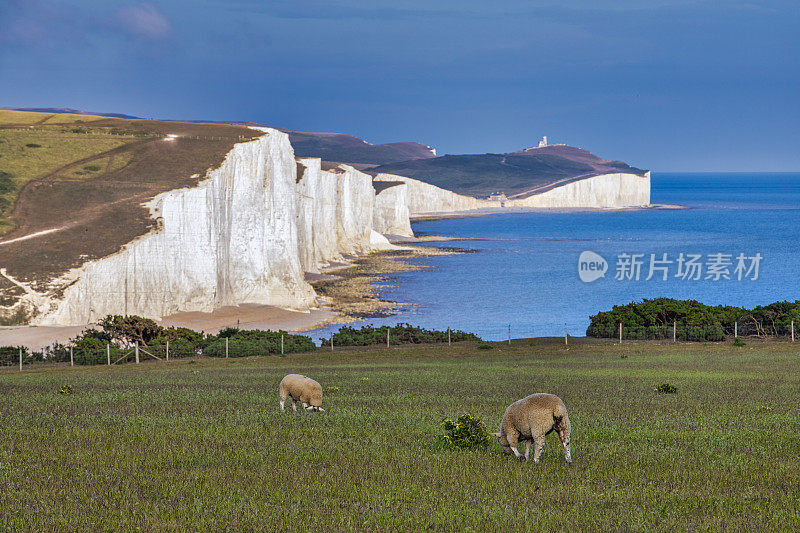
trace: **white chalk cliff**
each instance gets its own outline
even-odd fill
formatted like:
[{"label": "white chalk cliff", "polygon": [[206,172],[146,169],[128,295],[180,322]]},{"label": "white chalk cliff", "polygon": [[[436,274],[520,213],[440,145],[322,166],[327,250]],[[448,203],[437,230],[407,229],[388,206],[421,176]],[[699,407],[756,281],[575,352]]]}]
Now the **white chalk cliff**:
[{"label": "white chalk cliff", "polygon": [[553,187],[546,191],[523,198],[515,198],[505,201],[506,206],[532,207],[539,208],[567,208],[572,207],[603,208],[637,207],[650,205],[650,172],[643,176],[626,173],[605,174],[587,178]]},{"label": "white chalk cliff", "polygon": [[[287,135],[271,128],[258,128],[264,135],[235,145],[218,168],[209,171],[196,186],[161,193],[147,204],[157,227],[110,256],[86,263],[51,283],[49,291],[40,293],[11,279],[27,293],[14,307],[0,309],[0,314],[21,308],[32,311],[34,324],[77,325],[91,323],[109,314],[135,314],[155,319],[185,311],[211,312],[218,307],[252,303],[306,311],[319,305],[313,288],[305,281],[305,273],[317,273],[332,263],[375,251],[395,248],[384,235],[413,236],[409,218],[427,213],[468,211],[485,207],[500,207],[500,202],[466,197],[408,177],[380,173],[374,178],[346,164],[324,171],[319,158],[295,158]],[[649,173],[645,177],[628,174],[608,174],[564,184],[525,198],[508,199],[504,205],[531,207],[619,207],[649,205],[650,188]]]}]

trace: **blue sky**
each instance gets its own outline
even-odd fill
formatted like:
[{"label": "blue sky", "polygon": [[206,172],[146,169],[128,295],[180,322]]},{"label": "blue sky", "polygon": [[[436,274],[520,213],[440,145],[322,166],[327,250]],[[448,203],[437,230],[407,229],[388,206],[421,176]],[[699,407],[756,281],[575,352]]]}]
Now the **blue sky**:
[{"label": "blue sky", "polygon": [[542,135],[642,167],[666,171],[800,171],[800,3],[796,0],[753,1],[721,0],[491,1],[271,0],[80,1],[0,0],[0,106],[48,106],[119,112],[145,117],[254,121],[308,131],[342,131],[376,143],[412,140],[435,146],[440,154],[510,151],[535,144]]}]

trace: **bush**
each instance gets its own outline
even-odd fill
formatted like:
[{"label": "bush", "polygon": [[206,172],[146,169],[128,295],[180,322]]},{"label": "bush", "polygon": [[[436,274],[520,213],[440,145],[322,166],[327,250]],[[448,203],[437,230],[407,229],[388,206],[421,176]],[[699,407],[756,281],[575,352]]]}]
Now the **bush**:
[{"label": "bush", "polygon": [[284,331],[254,330],[238,330],[234,328],[228,328],[215,337],[208,337],[208,346],[202,351],[206,355],[212,357],[225,357],[225,339],[228,339],[228,352],[230,357],[241,357],[281,354],[281,337],[283,336],[284,353],[306,352],[316,350],[316,347],[310,337],[299,335],[291,335]]},{"label": "bush", "polygon": [[659,298],[613,307],[610,311],[600,312],[592,317],[586,335],[591,337],[616,338],[619,333],[619,323],[623,325],[623,336],[627,339],[660,339],[671,338],[673,333],[673,323],[677,323],[676,334],[677,339],[702,342],[707,341],[718,342],[733,334],[737,330],[745,335],[774,336],[790,334],[792,321],[800,325],[800,300],[793,302],[777,302],[750,310],[731,306],[709,306],[693,300],[677,300],[665,298]]},{"label": "bush", "polygon": [[491,442],[485,424],[479,419],[468,414],[463,414],[455,421],[446,418],[442,423],[444,434],[437,437],[436,446],[445,449],[467,449],[486,448]]},{"label": "bush", "polygon": [[33,143],[26,144],[26,147],[33,148],[39,148],[42,146],[39,144],[34,143]]},{"label": "bush", "polygon": [[[8,346],[0,346],[0,365],[6,366],[19,364],[19,359],[20,347]],[[28,349],[22,346],[23,361],[27,358],[29,354]]]},{"label": "bush", "polygon": [[739,347],[744,346],[747,344],[739,337],[735,337],[733,344],[733,345]]},{"label": "bush", "polygon": [[[375,327],[371,325],[364,326],[358,329],[348,326],[341,327],[338,332],[333,335],[334,346],[364,346],[386,344],[387,329],[389,333],[389,344],[394,345],[432,343],[443,343],[448,341],[448,330],[430,330],[409,324],[398,324],[394,326]],[[455,342],[470,340],[477,341],[481,340],[477,335],[457,330],[450,330],[450,341]],[[330,339],[320,338],[322,346],[330,346]]]},{"label": "bush", "polygon": [[91,172],[95,172],[100,170],[101,168],[100,166],[96,165],[87,165],[82,168],[85,170]]},{"label": "bush", "polygon": [[654,390],[659,393],[672,394],[677,393],[677,387],[674,386],[668,383],[663,383],[655,388]]},{"label": "bush", "polygon": [[493,349],[493,346],[490,344],[482,344],[477,346],[477,349],[482,350],[488,350]]}]

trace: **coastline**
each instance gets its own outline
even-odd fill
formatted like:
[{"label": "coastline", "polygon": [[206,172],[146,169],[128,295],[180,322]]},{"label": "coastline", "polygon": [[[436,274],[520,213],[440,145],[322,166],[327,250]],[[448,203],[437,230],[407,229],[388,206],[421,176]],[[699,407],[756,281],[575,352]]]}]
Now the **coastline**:
[{"label": "coastline", "polygon": [[686,210],[693,209],[692,207],[673,204],[651,204],[646,206],[640,206],[605,208],[580,207],[570,208],[513,207],[488,207],[462,211],[427,212],[409,216],[412,222],[462,218],[470,218],[496,215],[526,213],[566,213],[589,212],[613,212],[659,210]]}]

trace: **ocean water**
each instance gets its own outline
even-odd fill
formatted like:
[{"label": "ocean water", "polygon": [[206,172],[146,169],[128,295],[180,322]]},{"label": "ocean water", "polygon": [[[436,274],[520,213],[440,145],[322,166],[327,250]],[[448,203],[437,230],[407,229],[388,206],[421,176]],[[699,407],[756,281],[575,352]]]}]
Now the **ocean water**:
[{"label": "ocean water", "polygon": [[[489,340],[501,340],[508,336],[508,324],[514,337],[563,335],[565,322],[570,335],[584,335],[591,315],[616,305],[652,297],[694,299],[711,305],[724,304],[750,307],[775,301],[800,299],[800,174],[733,173],[670,174],[653,172],[651,202],[661,204],[678,204],[691,209],[602,212],[525,213],[413,223],[414,233],[478,239],[437,242],[435,246],[469,248],[476,252],[415,259],[417,263],[432,267],[423,271],[390,275],[393,286],[382,293],[385,298],[406,303],[401,313],[393,317],[366,320],[353,325],[410,323],[441,330],[448,327],[474,332]],[[589,250],[603,257],[607,263],[606,275],[592,282],[582,282],[578,272],[579,256]],[[677,277],[679,254],[699,254],[700,280]],[[739,281],[736,269],[738,255],[743,254],[746,270],[759,253],[757,280],[753,269]],[[626,260],[624,254],[642,254],[639,280],[629,268],[617,266]],[[663,270],[656,269],[648,281],[651,256],[673,262],[653,265],[667,268],[667,280],[662,280]],[[328,334],[331,328],[322,328],[309,333],[315,339]],[[619,267],[627,274],[623,279],[616,279]],[[720,275],[713,274],[713,263]]]}]

